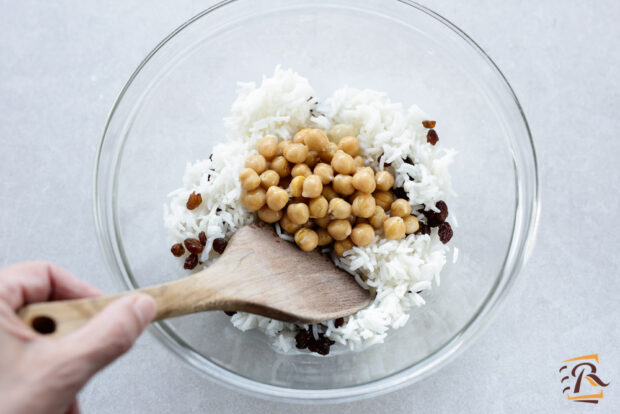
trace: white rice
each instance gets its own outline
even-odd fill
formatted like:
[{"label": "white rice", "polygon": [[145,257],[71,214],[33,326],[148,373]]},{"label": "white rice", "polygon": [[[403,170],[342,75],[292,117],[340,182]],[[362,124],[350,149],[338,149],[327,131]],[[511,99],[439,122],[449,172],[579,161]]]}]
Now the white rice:
[{"label": "white rice", "polygon": [[[371,90],[341,89],[321,103],[307,80],[290,70],[283,70],[277,67],[272,78],[263,78],[260,87],[253,83],[239,83],[238,96],[232,106],[232,116],[225,120],[228,131],[228,142],[214,146],[212,158],[187,164],[182,187],[170,193],[170,204],[164,207],[164,220],[172,244],[205,231],[208,241],[201,259],[206,267],[218,258],[211,248],[214,239],[220,237],[229,238],[241,227],[255,220],[255,215],[240,204],[241,189],[238,178],[246,157],[256,153],[256,142],[267,134],[288,140],[301,128],[310,126],[328,130],[337,123],[351,125],[358,133],[362,157],[376,170],[385,168],[395,174],[396,184],[404,188],[416,215],[423,218],[422,205],[433,206],[440,200],[447,200],[452,194],[448,168],[455,152],[428,144],[426,140],[427,129],[422,126],[422,120],[429,119],[416,105],[405,110],[400,103],[392,103],[384,94]],[[425,302],[419,292],[432,288],[433,279],[439,285],[439,274],[446,261],[449,248],[440,242],[435,228],[430,235],[410,235],[399,241],[389,241],[379,232],[370,246],[352,248],[341,258],[332,253],[334,263],[353,274],[359,284],[376,292],[376,297],[369,307],[347,318],[342,326],[335,328],[333,321],[327,321],[324,327],[315,325],[311,327],[314,336],[323,333],[338,344],[354,349],[382,342],[390,328],[396,329],[406,325],[411,307],[423,306]],[[230,320],[240,330],[258,329],[274,339],[273,344],[276,349],[287,352],[295,349],[294,335],[301,328],[308,329],[307,325],[286,323],[238,311]],[[189,211],[185,206],[188,196],[193,192],[201,193],[203,201],[198,208]],[[276,234],[289,241],[294,240],[276,224]],[[404,162],[408,156],[415,165]],[[454,251],[453,261],[459,255]]]}]

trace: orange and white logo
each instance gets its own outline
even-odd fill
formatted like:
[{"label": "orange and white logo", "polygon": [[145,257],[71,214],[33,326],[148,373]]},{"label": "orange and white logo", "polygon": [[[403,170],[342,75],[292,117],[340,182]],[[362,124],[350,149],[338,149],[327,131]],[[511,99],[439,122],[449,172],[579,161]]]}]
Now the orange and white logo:
[{"label": "orange and white logo", "polygon": [[562,376],[561,382],[564,386],[563,393],[567,395],[568,400],[579,402],[598,404],[599,400],[603,399],[603,387],[607,387],[610,383],[604,383],[597,374],[597,369],[599,362],[598,354],[593,354],[573,358],[563,361],[563,365],[559,371]]}]

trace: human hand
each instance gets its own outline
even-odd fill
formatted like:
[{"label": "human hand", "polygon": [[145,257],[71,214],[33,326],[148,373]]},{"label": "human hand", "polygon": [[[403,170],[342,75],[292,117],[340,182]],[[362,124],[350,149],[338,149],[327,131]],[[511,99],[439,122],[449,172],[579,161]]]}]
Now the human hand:
[{"label": "human hand", "polygon": [[37,334],[22,323],[15,312],[28,303],[99,296],[101,292],[76,278],[60,267],[44,262],[28,262],[10,266],[0,270],[0,406],[3,413],[79,413],[76,394],[94,374],[127,351],[153,318],[155,313],[155,303],[150,296],[143,294],[127,295],[111,303],[95,316],[83,327],[62,338],[54,339]]}]

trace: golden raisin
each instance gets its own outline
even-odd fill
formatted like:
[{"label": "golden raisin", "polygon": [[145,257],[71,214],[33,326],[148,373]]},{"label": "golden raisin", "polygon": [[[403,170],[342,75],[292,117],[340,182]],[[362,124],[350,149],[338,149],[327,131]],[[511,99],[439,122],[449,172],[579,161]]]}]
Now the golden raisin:
[{"label": "golden raisin", "polygon": [[192,192],[189,196],[186,205],[187,209],[192,210],[198,207],[202,202],[202,197],[200,193]]}]

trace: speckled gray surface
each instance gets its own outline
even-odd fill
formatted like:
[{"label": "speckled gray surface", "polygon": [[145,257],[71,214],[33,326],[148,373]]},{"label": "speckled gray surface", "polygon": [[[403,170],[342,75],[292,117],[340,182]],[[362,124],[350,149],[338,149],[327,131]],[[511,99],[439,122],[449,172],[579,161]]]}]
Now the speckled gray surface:
[{"label": "speckled gray surface", "polygon": [[[498,64],[518,94],[534,134],[542,175],[543,208],[537,245],[530,262],[491,326],[477,341],[443,369],[419,383],[379,398],[323,408],[332,412],[473,412],[579,412],[591,408],[599,412],[613,412],[620,403],[620,357],[619,252],[620,208],[619,129],[620,98],[617,81],[620,53],[618,48],[620,5],[617,1],[471,1],[427,0],[422,3],[453,21],[481,45]],[[107,271],[97,245],[91,209],[92,169],[99,139],[108,112],[121,87],[147,51],[176,26],[214,2],[204,1],[161,1],[64,2],[0,0],[0,142],[0,194],[1,264],[36,258],[57,262],[108,293],[119,288]],[[316,408],[263,401],[217,386],[188,369],[147,333],[130,353],[95,378],[80,396],[83,411],[96,413],[315,412]],[[598,408],[569,402],[562,394],[557,369],[565,358],[598,352],[601,376],[612,382]]]}]

